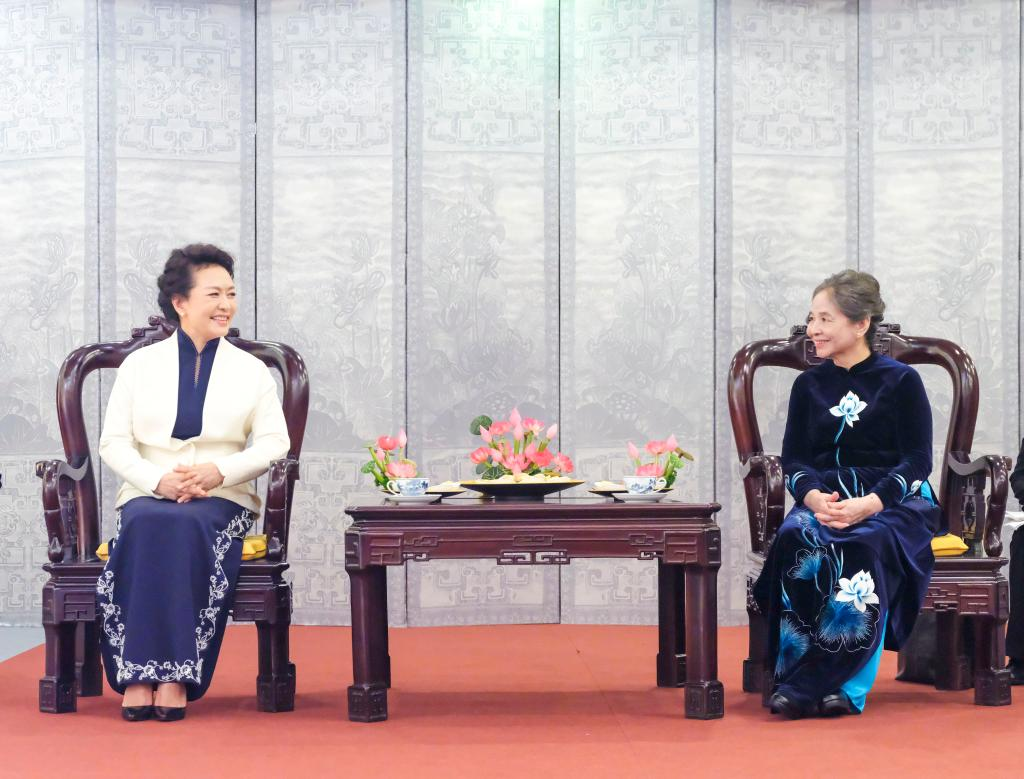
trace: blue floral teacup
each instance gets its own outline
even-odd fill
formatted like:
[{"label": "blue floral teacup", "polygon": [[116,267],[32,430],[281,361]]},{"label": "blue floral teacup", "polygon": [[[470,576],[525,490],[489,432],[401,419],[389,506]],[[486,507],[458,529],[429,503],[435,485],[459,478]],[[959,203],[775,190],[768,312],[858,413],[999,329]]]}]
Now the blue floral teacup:
[{"label": "blue floral teacup", "polygon": [[412,477],[389,480],[386,488],[390,493],[406,496],[419,496],[425,494],[429,486],[429,479],[424,477]]},{"label": "blue floral teacup", "polygon": [[629,475],[623,477],[623,482],[626,489],[630,494],[649,494],[664,488],[667,483],[664,477],[644,476]]}]

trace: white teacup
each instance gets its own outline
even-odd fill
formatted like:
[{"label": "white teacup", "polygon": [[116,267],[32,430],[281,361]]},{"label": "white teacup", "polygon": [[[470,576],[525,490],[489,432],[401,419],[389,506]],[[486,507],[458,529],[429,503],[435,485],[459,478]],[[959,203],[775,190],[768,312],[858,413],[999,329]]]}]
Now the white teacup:
[{"label": "white teacup", "polygon": [[425,477],[411,477],[389,480],[386,487],[389,492],[406,496],[419,496],[425,494],[429,486],[429,479]]},{"label": "white teacup", "polygon": [[666,479],[662,477],[628,475],[623,477],[622,481],[627,491],[631,494],[649,494],[664,488],[667,484]]}]

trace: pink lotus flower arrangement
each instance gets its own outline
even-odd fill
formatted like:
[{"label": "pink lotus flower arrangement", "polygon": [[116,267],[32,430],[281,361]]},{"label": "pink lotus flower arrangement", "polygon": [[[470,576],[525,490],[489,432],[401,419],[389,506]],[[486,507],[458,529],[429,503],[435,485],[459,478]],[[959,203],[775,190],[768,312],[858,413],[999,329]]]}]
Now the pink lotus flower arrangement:
[{"label": "pink lotus flower arrangement", "polygon": [[406,448],[408,440],[405,432],[402,428],[397,436],[381,435],[375,443],[367,444],[371,459],[362,466],[361,472],[372,476],[376,485],[382,489],[386,489],[389,480],[401,478],[411,478],[417,475],[417,468],[416,463],[406,457]]},{"label": "pink lotus flower arrangement", "polygon": [[484,444],[470,453],[469,457],[476,465],[476,472],[484,479],[496,479],[506,475],[534,475],[563,476],[572,473],[574,465],[569,456],[551,451],[551,442],[557,436],[558,428],[557,424],[548,425],[534,418],[524,417],[514,407],[507,420],[493,421],[489,416],[482,415],[474,419],[470,426],[470,432],[481,437]]},{"label": "pink lotus flower arrangement", "polygon": [[665,440],[649,440],[644,447],[644,451],[654,458],[645,462],[644,453],[631,441],[627,443],[627,450],[635,468],[635,475],[640,476],[665,477],[667,487],[671,487],[676,479],[678,470],[684,465],[685,460],[694,461],[694,456],[679,447],[675,435],[671,435]]}]

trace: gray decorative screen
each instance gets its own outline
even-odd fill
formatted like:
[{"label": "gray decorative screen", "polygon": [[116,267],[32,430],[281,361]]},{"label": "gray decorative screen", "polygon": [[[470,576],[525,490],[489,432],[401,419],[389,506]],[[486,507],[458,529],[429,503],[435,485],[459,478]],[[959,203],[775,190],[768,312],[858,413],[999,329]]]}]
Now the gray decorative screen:
[{"label": "gray decorative screen", "polygon": [[[734,351],[752,339],[781,336],[803,319],[813,285],[844,266],[877,273],[893,319],[909,332],[950,337],[977,361],[983,393],[976,452],[1015,454],[1020,420],[1020,11],[1018,1],[832,0],[311,0],[0,0],[0,206],[4,227],[0,390],[0,623],[38,624],[45,544],[33,461],[61,454],[53,395],[57,367],[71,348],[88,341],[121,339],[155,311],[154,280],[171,248],[192,241],[216,242],[237,256],[242,333],[291,343],[306,357],[313,386],[290,549],[297,622],[335,624],[348,622],[348,580],[343,569],[344,508],[377,497],[359,471],[367,440],[407,427],[413,457],[434,480],[471,475],[469,419],[512,409],[561,425],[561,443],[586,479],[616,478],[627,466],[624,443],[673,434],[698,457],[679,482],[681,497],[720,501],[725,555],[719,582],[722,622],[743,622],[747,529],[725,396],[725,376]],[[656,580],[652,562],[589,560],[562,567],[514,567],[471,560],[408,565],[389,571],[391,618],[396,624],[431,625],[488,622],[653,622]],[[792,374],[767,371],[759,377],[758,402],[768,448],[778,450]],[[951,392],[944,374],[922,370],[943,431]],[[95,436],[112,376],[90,384],[86,401]],[[103,470],[103,498],[108,521],[116,482]]]}]

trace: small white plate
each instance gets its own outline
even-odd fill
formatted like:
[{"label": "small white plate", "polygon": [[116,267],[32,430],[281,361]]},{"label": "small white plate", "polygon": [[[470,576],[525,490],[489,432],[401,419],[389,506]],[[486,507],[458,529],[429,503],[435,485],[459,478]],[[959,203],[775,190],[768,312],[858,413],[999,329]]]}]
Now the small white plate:
[{"label": "small white plate", "polygon": [[616,493],[613,495],[614,499],[626,502],[658,502],[662,500],[666,497],[667,493],[663,492],[658,492],[643,494],[635,494],[624,492],[622,493]]},{"label": "small white plate", "polygon": [[441,496],[436,494],[429,494],[410,496],[394,494],[385,495],[385,500],[398,504],[428,504],[440,500]]}]

